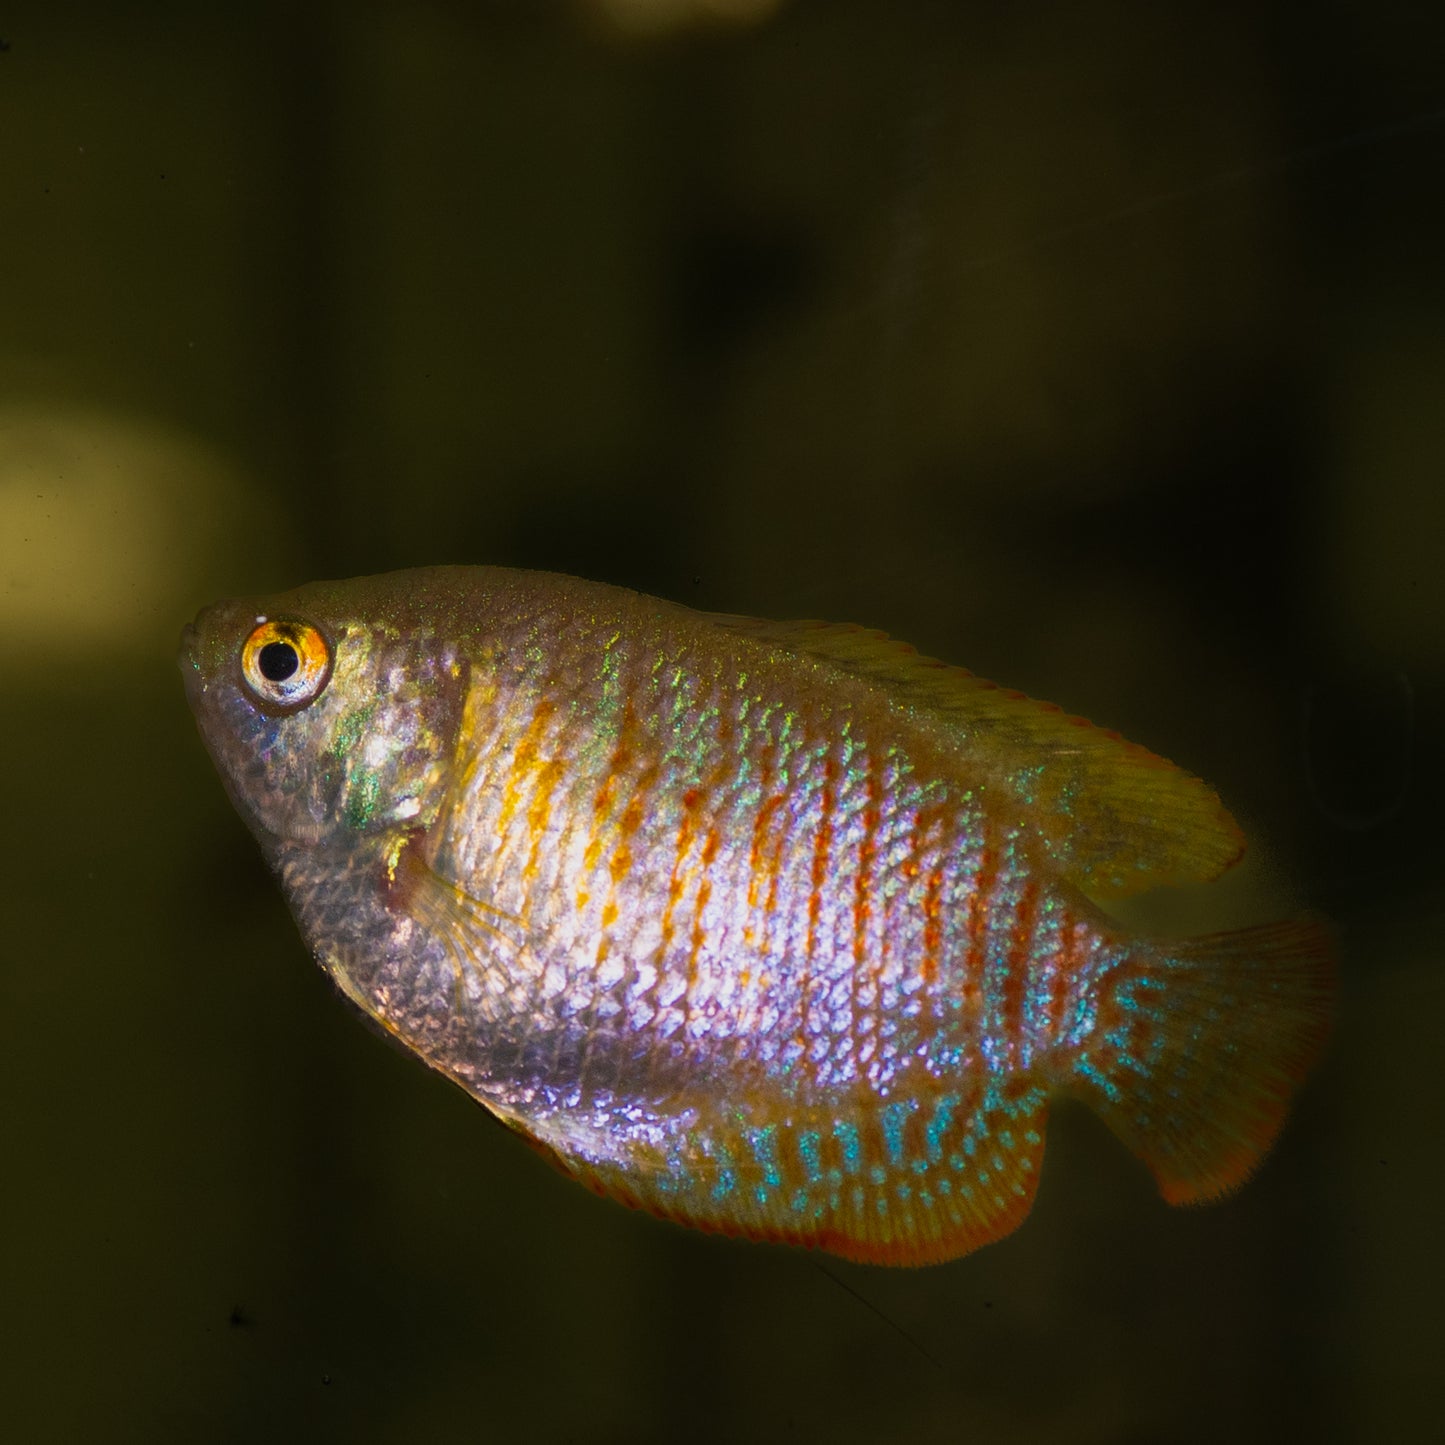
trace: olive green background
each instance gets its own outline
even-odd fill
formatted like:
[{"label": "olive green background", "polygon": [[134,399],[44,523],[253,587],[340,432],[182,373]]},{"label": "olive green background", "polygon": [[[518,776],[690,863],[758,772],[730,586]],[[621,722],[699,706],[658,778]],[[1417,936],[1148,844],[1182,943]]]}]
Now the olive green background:
[{"label": "olive green background", "polygon": [[[1255,5],[788,0],[642,30],[583,3],[21,4],[0,17],[0,1409],[14,1441],[490,1440],[1365,1441],[1423,1438],[1443,1411],[1440,708],[1445,672],[1445,9],[1390,3]],[[1343,984],[1336,1040],[1272,1158],[1235,1200],[1175,1211],[1092,1117],[1058,1111],[1037,1208],[1018,1234],[959,1263],[896,1273],[697,1236],[600,1202],[552,1173],[461,1094],[362,1028],[315,970],[197,740],[172,662],[178,628],[214,597],[419,563],[476,561],[565,569],[722,610],[861,621],[1118,728],[1215,782],[1256,845],[1230,879],[1135,909],[1147,926],[1191,932],[1319,909],[1342,926]]]}]

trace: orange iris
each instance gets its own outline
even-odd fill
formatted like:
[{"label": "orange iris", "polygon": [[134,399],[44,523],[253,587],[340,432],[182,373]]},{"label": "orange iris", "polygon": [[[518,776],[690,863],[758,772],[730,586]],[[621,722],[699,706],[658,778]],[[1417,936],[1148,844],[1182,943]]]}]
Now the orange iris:
[{"label": "orange iris", "polygon": [[295,708],[310,702],[322,691],[329,677],[331,652],[322,634],[308,623],[268,619],[260,623],[246,639],[241,656],[242,674],[247,687],[261,702],[283,708]]}]

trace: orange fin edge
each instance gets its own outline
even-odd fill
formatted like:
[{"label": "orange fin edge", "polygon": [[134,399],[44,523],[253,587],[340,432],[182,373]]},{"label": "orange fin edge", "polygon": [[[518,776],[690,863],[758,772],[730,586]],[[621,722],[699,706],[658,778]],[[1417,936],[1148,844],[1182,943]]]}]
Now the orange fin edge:
[{"label": "orange fin edge", "polygon": [[814,1248],[860,1263],[918,1267],[957,1258],[1013,1232],[1031,1209],[1041,1165],[1046,1106],[1042,1089],[998,1085],[971,1098],[935,1088],[932,1097],[899,1097],[887,1103],[868,1096],[844,1117],[811,1111],[780,1115],[764,1109],[720,1110],[692,1124],[671,1149],[633,1148],[598,1157],[520,1130],[556,1167],[594,1192],[665,1220],[732,1237]]}]

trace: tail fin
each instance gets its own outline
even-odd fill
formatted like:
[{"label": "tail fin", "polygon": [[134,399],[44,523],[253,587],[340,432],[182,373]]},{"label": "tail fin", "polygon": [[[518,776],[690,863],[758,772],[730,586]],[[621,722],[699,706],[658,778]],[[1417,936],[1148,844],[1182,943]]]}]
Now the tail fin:
[{"label": "tail fin", "polygon": [[1334,979],[1332,934],[1319,922],[1297,921],[1180,941],[1143,943],[1104,985],[1096,1029],[1075,1064],[1069,1091],[1086,1098],[1127,1146],[1151,1168],[1164,1199],[1172,1203],[1204,1202],[1234,1189],[1254,1170],[1280,1131],[1291,1097],[1321,1053],[1329,1028]]}]

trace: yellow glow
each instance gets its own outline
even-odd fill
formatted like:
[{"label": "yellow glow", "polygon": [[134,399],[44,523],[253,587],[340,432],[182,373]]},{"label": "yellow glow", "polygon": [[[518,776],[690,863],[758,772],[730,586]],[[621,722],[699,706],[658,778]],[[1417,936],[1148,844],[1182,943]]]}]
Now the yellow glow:
[{"label": "yellow glow", "polygon": [[171,652],[179,626],[204,597],[207,575],[245,533],[247,506],[243,488],[216,455],[173,429],[120,414],[72,406],[31,403],[0,406],[0,662],[54,661],[80,653]]}]

